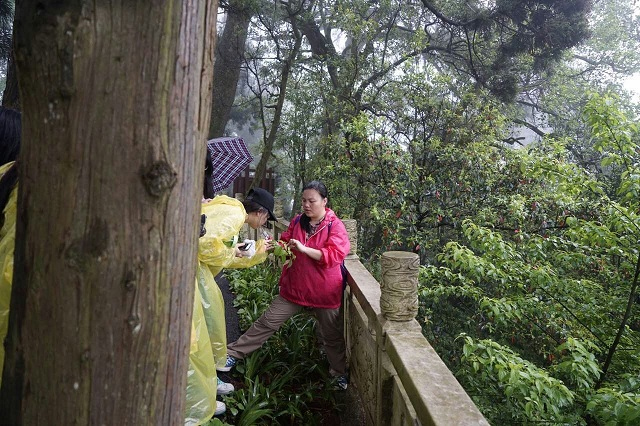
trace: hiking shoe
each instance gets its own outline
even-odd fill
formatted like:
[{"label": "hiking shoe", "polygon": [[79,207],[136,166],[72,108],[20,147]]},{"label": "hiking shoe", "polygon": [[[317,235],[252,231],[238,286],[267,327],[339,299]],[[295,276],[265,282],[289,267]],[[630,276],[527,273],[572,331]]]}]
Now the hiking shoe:
[{"label": "hiking shoe", "polygon": [[216,370],[222,372],[228,372],[235,366],[237,362],[236,358],[230,355],[227,355],[226,364],[222,367],[217,367]]},{"label": "hiking shoe", "polygon": [[217,395],[226,395],[232,393],[235,389],[233,385],[234,384],[224,382],[219,378],[217,378]]},{"label": "hiking shoe", "polygon": [[214,412],[214,416],[218,416],[224,414],[226,411],[226,406],[223,402],[217,401],[216,402],[216,408]]},{"label": "hiking shoe", "polygon": [[349,380],[348,375],[342,375],[337,377],[336,383],[339,390],[346,390],[348,386],[349,382]]}]

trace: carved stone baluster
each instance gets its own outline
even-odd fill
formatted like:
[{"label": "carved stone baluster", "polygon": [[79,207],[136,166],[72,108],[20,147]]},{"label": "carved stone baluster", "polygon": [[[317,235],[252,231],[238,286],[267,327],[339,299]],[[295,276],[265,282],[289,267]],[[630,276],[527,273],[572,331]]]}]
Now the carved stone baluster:
[{"label": "carved stone baluster", "polygon": [[418,277],[420,262],[418,254],[400,251],[391,251],[383,253],[381,260],[381,269],[382,277],[380,285],[381,287],[380,306],[383,316],[387,319],[393,321],[409,321],[414,319],[417,314],[418,308],[418,300],[417,291]]}]

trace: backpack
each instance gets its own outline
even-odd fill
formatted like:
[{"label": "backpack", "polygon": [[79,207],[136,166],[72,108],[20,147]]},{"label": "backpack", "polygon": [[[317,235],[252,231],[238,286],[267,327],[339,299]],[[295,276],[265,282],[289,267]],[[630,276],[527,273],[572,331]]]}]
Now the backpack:
[{"label": "backpack", "polygon": [[[344,260],[343,260],[340,265],[340,269],[342,277],[342,282],[343,290],[345,289],[348,283],[348,273]],[[297,225],[300,219],[301,215],[297,215],[294,219],[293,221],[294,225]],[[332,221],[328,223],[328,231],[330,234],[332,225]]]}]

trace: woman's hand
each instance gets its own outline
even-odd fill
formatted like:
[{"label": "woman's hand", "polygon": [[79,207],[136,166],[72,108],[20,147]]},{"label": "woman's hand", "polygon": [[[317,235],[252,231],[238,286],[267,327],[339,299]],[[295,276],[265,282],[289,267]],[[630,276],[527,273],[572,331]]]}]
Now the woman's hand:
[{"label": "woman's hand", "polygon": [[264,244],[258,249],[257,253],[264,253],[273,249],[274,248],[274,244],[273,240],[269,239],[265,239],[264,242]]},{"label": "woman's hand", "polygon": [[301,253],[305,253],[306,247],[301,241],[291,238],[288,242],[289,247],[301,252]]},{"label": "woman's hand", "polygon": [[[240,251],[240,257],[245,257],[249,258],[253,257],[256,253],[256,243],[254,240],[246,239],[244,241],[236,246],[236,249]],[[235,254],[238,256],[238,253]]]},{"label": "woman's hand", "polygon": [[306,255],[315,260],[320,260],[322,257],[322,253],[320,250],[308,247],[298,240],[291,238],[288,243],[290,247]]}]

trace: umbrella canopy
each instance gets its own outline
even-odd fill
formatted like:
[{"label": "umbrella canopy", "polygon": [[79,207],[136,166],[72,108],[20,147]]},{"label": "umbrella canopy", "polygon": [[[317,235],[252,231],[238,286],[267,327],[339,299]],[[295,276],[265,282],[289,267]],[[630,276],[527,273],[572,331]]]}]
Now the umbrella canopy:
[{"label": "umbrella canopy", "polygon": [[229,186],[238,175],[250,164],[253,159],[247,148],[242,138],[216,138],[207,141],[207,155],[211,157],[212,167],[211,179],[208,180],[209,189],[214,193],[223,190]]}]

